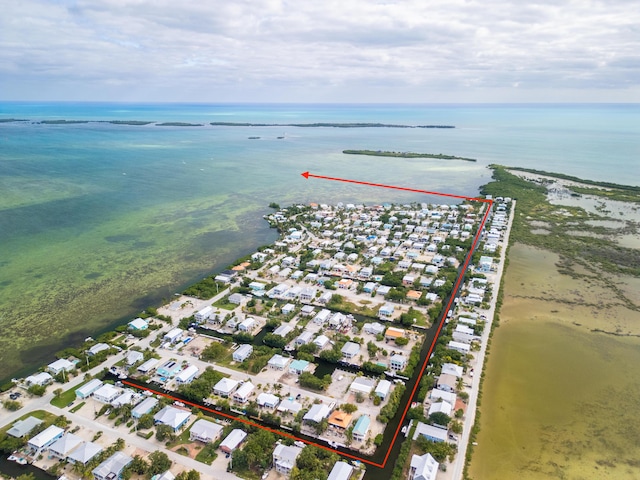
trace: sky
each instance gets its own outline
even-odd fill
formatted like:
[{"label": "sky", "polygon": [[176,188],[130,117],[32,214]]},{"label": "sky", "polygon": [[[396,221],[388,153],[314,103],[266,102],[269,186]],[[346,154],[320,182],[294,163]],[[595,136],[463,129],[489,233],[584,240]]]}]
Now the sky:
[{"label": "sky", "polygon": [[310,0],[3,0],[0,18],[0,100],[81,101],[384,103],[519,102],[640,102],[640,9],[635,0]]}]

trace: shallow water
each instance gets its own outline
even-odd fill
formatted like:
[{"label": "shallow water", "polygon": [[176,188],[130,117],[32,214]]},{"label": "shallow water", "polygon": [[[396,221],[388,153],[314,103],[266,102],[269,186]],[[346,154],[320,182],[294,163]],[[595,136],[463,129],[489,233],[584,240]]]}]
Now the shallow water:
[{"label": "shallow water", "polygon": [[[471,476],[475,479],[547,479],[640,478],[640,424],[637,413],[640,406],[640,339],[633,337],[618,337],[590,332],[592,328],[613,327],[618,323],[637,335],[640,331],[640,314],[615,303],[615,298],[597,286],[559,276],[555,271],[557,255],[516,244],[510,250],[510,261],[505,280],[505,295],[500,326],[494,331],[483,390],[481,428],[471,466]],[[603,304],[603,308],[583,306],[579,303]]]}]

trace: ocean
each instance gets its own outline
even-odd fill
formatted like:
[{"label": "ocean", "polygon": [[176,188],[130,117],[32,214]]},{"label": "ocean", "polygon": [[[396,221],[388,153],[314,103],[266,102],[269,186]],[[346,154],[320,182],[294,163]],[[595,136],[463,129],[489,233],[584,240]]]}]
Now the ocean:
[{"label": "ocean", "polygon": [[[441,198],[304,178],[302,172],[472,196],[490,179],[489,164],[496,163],[559,172],[591,179],[638,185],[640,181],[640,105],[320,105],[43,103],[1,102],[0,119],[24,119],[29,121],[0,123],[0,355],[0,380],[24,374],[54,359],[54,352],[134,316],[147,306],[159,303],[193,282],[277,237],[262,218],[271,203],[354,201],[358,202],[409,201],[443,202]],[[455,129],[210,126],[208,122],[289,123],[377,123],[411,125],[454,125]],[[477,162],[447,160],[387,158],[343,155],[343,149],[394,150],[444,154],[475,158]],[[100,121],[202,122],[202,127],[109,124]],[[97,122],[66,124],[43,124],[39,121],[65,119]]]}]

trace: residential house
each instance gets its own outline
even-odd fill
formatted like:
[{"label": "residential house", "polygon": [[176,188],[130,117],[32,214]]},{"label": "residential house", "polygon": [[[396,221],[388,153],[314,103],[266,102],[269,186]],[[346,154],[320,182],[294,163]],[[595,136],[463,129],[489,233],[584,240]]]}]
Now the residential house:
[{"label": "residential house", "polygon": [[337,461],[334,465],[327,479],[328,480],[349,480],[352,474],[354,467],[348,463],[341,461]]},{"label": "residential house", "polygon": [[439,467],[438,462],[432,457],[430,453],[425,453],[424,455],[420,456],[414,454],[411,459],[410,465],[409,480],[436,480]]},{"label": "residential house", "polygon": [[257,325],[257,321],[255,319],[251,318],[247,318],[241,322],[238,326],[238,330],[244,332],[251,332],[255,329]]},{"label": "residential house", "polygon": [[317,313],[313,320],[316,324],[322,325],[327,322],[331,314],[331,311],[327,309],[322,309],[321,311]]},{"label": "residential house", "polygon": [[391,389],[391,382],[385,379],[382,379],[378,384],[375,389],[374,393],[384,401],[387,397]]},{"label": "residential house", "polygon": [[367,415],[362,415],[357,420],[352,431],[353,439],[357,441],[364,442],[368,434],[370,428],[371,418]]},{"label": "residential house", "polygon": [[315,314],[315,309],[316,308],[311,305],[306,305],[302,306],[300,314],[303,316],[307,317],[312,316]]},{"label": "residential house", "polygon": [[22,438],[29,434],[36,426],[40,425],[43,421],[32,416],[30,416],[23,420],[19,420],[15,422],[11,428],[7,432],[7,434],[15,438]]},{"label": "residential house", "polygon": [[277,411],[282,412],[291,412],[294,416],[301,410],[303,406],[299,402],[286,398],[277,406]]},{"label": "residential house", "polygon": [[394,327],[388,327],[385,333],[385,339],[388,340],[396,340],[397,338],[401,338],[405,336],[406,331],[403,329],[398,328]]},{"label": "residential house", "polygon": [[194,318],[198,323],[203,323],[209,319],[212,314],[213,314],[214,310],[212,306],[207,306],[195,313]]},{"label": "residential house", "polygon": [[187,423],[191,416],[190,411],[171,406],[167,406],[154,415],[154,424],[159,425],[157,424],[167,425],[173,429],[175,433],[182,428]]},{"label": "residential house", "polygon": [[75,391],[77,398],[81,399],[85,399],[90,396],[103,385],[102,381],[97,379],[93,379],[88,382],[80,387]]},{"label": "residential house", "polygon": [[222,425],[203,419],[198,419],[191,427],[189,431],[191,441],[199,441],[203,443],[211,443],[216,441],[221,436],[223,429]]},{"label": "residential house", "polygon": [[451,375],[457,378],[462,378],[464,373],[463,367],[452,363],[443,363],[441,369],[441,373]]},{"label": "residential house", "polygon": [[329,339],[326,335],[322,334],[317,337],[313,340],[313,343],[316,344],[319,348],[321,350],[328,344],[330,340]]},{"label": "residential house", "polygon": [[253,352],[253,346],[249,344],[243,344],[233,352],[232,356],[233,360],[240,363],[246,360]]},{"label": "residential house", "polygon": [[127,366],[131,366],[138,362],[142,361],[144,359],[144,355],[142,352],[135,350],[128,350],[126,356],[126,362]]},{"label": "residential house", "polygon": [[131,330],[138,331],[142,331],[147,329],[148,327],[148,322],[145,320],[141,318],[136,318],[128,323],[128,328]]},{"label": "residential house", "polygon": [[317,293],[317,289],[316,289],[312,287],[306,287],[301,289],[299,298],[301,302],[306,303],[312,302],[316,297]]},{"label": "residential house", "polygon": [[454,375],[446,374],[441,374],[438,378],[436,382],[436,388],[446,391],[451,392],[456,392],[457,379]]},{"label": "residential house", "polygon": [[68,372],[75,369],[75,365],[71,362],[65,359],[58,359],[47,366],[47,370],[51,375],[55,376],[63,372]]},{"label": "residential house", "polygon": [[[378,312],[378,317],[381,319],[391,319],[393,315],[395,310],[395,306],[391,304],[386,304],[381,307],[380,308]],[[378,289],[378,293],[380,293],[380,289]]]},{"label": "residential house", "polygon": [[377,322],[372,322],[374,323],[365,323],[363,326],[363,330],[364,332],[372,335],[376,335],[381,334],[384,332],[385,328],[381,323]]},{"label": "residential house", "polygon": [[132,417],[138,419],[143,416],[151,412],[156,406],[159,403],[157,399],[153,397],[147,397],[140,403],[133,408],[131,412]]},{"label": "residential house", "polygon": [[198,376],[199,372],[199,368],[195,365],[191,365],[186,368],[176,375],[175,380],[178,385],[187,384],[194,380]]},{"label": "residential house", "polygon": [[295,464],[297,456],[302,452],[302,448],[297,446],[289,446],[278,443],[273,452],[273,464],[277,472],[284,475],[289,475]]},{"label": "residential house", "polygon": [[171,343],[174,344],[180,341],[182,338],[184,332],[182,329],[178,328],[174,328],[164,335],[163,340],[165,342]]},{"label": "residential house", "polygon": [[366,396],[368,396],[374,388],[376,383],[375,380],[367,377],[356,377],[351,384],[348,391],[355,393],[360,393]]},{"label": "residential house", "polygon": [[84,465],[86,465],[88,462],[102,451],[102,447],[95,443],[88,441],[83,442],[67,456],[67,461],[72,464],[78,463]]},{"label": "residential house", "polygon": [[341,350],[342,357],[346,359],[352,359],[357,356],[360,352],[360,344],[353,342],[349,341],[344,344]]},{"label": "residential house", "polygon": [[87,350],[87,353],[92,356],[97,354],[103,351],[107,351],[111,348],[108,344],[104,343],[97,343]]},{"label": "residential house", "polygon": [[252,394],[255,389],[255,387],[249,380],[240,386],[232,395],[233,400],[239,403],[246,403]]},{"label": "residential house", "polygon": [[308,361],[304,360],[297,359],[293,361],[292,361],[289,366],[289,372],[296,375],[299,375],[308,369],[310,364]]},{"label": "residential house", "polygon": [[418,422],[414,435],[414,441],[419,437],[417,436],[422,436],[429,440],[436,442],[446,442],[448,433],[447,429],[431,425],[427,425],[421,422]]},{"label": "residential house", "polygon": [[39,386],[45,386],[53,382],[53,377],[49,373],[45,372],[40,372],[36,374],[29,376],[25,379],[25,383],[28,387],[36,385]]},{"label": "residential house", "polygon": [[161,377],[166,378],[164,379],[173,378],[181,369],[181,364],[174,360],[169,360],[157,369],[157,374]]},{"label": "residential house", "polygon": [[271,368],[275,370],[284,370],[289,362],[289,358],[286,358],[279,354],[275,354],[269,359],[268,364],[269,368]]},{"label": "residential house", "polygon": [[140,395],[135,393],[131,390],[126,390],[123,392],[111,402],[111,406],[118,408],[124,405],[131,405],[134,401],[138,399]]},{"label": "residential house", "polygon": [[474,329],[466,325],[458,324],[453,332],[452,337],[454,341],[469,344],[476,340],[477,338],[475,334]]},{"label": "residential house", "polygon": [[273,334],[276,335],[283,337],[283,338],[293,331],[293,327],[291,325],[287,324],[282,324],[273,331]]},{"label": "residential house", "polygon": [[284,315],[289,315],[295,311],[295,305],[291,303],[286,303],[281,309],[281,313]]},{"label": "residential house", "polygon": [[408,360],[404,355],[400,354],[393,354],[390,358],[390,366],[391,370],[400,371],[404,370],[406,367]]},{"label": "residential house", "polygon": [[49,454],[53,457],[62,460],[66,459],[67,455],[74,449],[84,441],[81,438],[71,433],[66,433],[52,444],[48,448]]},{"label": "residential house", "polygon": [[447,347],[454,350],[458,351],[461,353],[466,354],[470,352],[471,348],[469,344],[464,343],[451,340],[451,341],[448,342]]},{"label": "residential house", "polygon": [[344,412],[340,410],[334,410],[328,418],[328,424],[332,427],[342,431],[346,430],[351,422],[353,415],[349,413]]},{"label": "residential house", "polygon": [[409,290],[406,295],[407,300],[416,301],[417,301],[421,298],[422,294],[422,292],[417,290]]},{"label": "residential house", "polygon": [[93,397],[96,401],[107,404],[111,404],[115,399],[121,395],[122,390],[109,383],[103,385],[93,393]]},{"label": "residential house", "polygon": [[137,367],[137,371],[142,372],[140,373],[146,374],[150,373],[158,364],[160,360],[153,358],[151,358],[139,366]]},{"label": "residential house", "polygon": [[311,342],[313,338],[313,332],[306,330],[305,329],[297,338],[296,336],[295,342],[296,346],[301,346]]},{"label": "residential house", "polygon": [[51,425],[46,429],[33,437],[27,443],[28,447],[35,452],[33,456],[37,456],[56,441],[64,435],[64,430],[54,425]]},{"label": "residential house", "polygon": [[248,435],[243,430],[237,429],[233,429],[229,434],[222,442],[219,447],[221,451],[227,453],[231,453],[238,448],[238,447],[246,437]]},{"label": "residential house", "polygon": [[231,393],[235,390],[239,383],[239,382],[233,379],[229,378],[223,378],[214,385],[213,390],[214,394],[227,398],[231,395]]},{"label": "residential house", "polygon": [[432,403],[429,408],[428,413],[428,417],[435,413],[443,413],[448,416],[451,416],[453,408],[453,405],[445,401],[440,402]]},{"label": "residential house", "polygon": [[445,401],[450,404],[454,405],[456,401],[456,394],[453,392],[438,389],[434,389],[429,392],[429,398],[434,401]]},{"label": "residential house", "polygon": [[118,451],[104,461],[91,471],[95,480],[112,480],[121,478],[122,473],[125,467],[130,464],[134,459],[120,451]]},{"label": "residential house", "polygon": [[265,393],[264,392],[259,394],[256,400],[257,404],[261,407],[268,408],[276,408],[280,400],[276,395]]},{"label": "residential house", "polygon": [[303,417],[303,421],[317,423],[328,417],[331,411],[327,405],[323,404],[314,404],[309,410]]}]

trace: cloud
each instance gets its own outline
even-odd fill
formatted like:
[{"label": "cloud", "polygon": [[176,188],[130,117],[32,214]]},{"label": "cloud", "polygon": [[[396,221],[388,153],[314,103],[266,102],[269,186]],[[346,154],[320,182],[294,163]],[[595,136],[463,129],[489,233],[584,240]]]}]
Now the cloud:
[{"label": "cloud", "polygon": [[491,102],[501,89],[511,95],[516,89],[519,101],[527,101],[527,93],[547,91],[551,97],[567,90],[576,90],[575,98],[594,100],[593,91],[602,91],[599,100],[624,98],[639,101],[640,62],[636,51],[640,38],[640,13],[633,2],[621,0],[570,1],[559,4],[554,0],[523,3],[517,0],[405,0],[401,1],[347,0],[249,0],[190,2],[167,0],[10,0],[0,18],[0,95],[6,99],[63,99],[201,101],[307,101],[309,97],[335,101],[409,101],[417,95],[423,101],[454,101],[462,96]]}]

